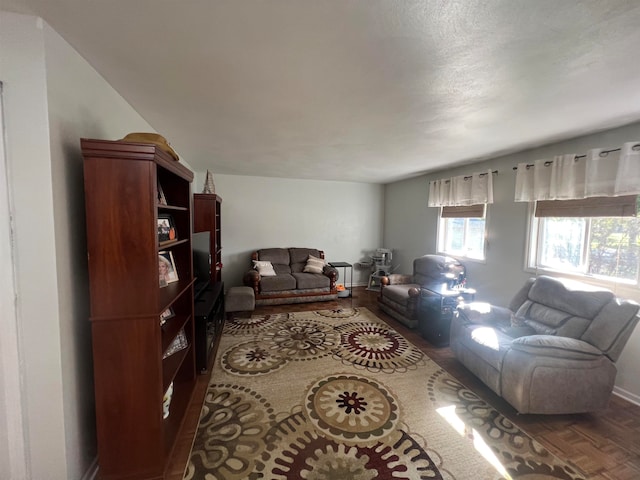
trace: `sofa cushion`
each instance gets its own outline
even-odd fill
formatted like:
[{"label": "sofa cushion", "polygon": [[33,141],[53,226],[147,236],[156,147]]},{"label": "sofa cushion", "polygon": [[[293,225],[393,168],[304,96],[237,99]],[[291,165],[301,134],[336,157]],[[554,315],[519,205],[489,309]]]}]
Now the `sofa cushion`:
[{"label": "sofa cushion", "polygon": [[259,261],[253,260],[254,269],[262,276],[276,276],[276,273],[271,262],[267,261]]},{"label": "sofa cushion", "polygon": [[275,271],[277,275],[284,274],[289,274],[291,273],[291,269],[289,265],[285,264],[272,264]]},{"label": "sofa cushion", "polygon": [[526,299],[516,311],[515,316],[523,319],[524,324],[534,329],[537,334],[564,336],[577,339],[581,338],[594,318],[615,295],[609,290],[581,283],[575,281],[544,276],[540,276],[532,283]]},{"label": "sofa cushion", "polygon": [[510,337],[515,339],[520,337],[532,335],[536,335],[536,331],[533,328],[526,325],[519,326],[517,325],[512,325],[507,327],[499,327],[501,331]]},{"label": "sofa cushion", "polygon": [[529,353],[535,356],[544,356],[575,360],[590,360],[603,355],[602,351],[583,341],[570,338],[544,335],[533,335],[515,339],[511,344],[511,349]]},{"label": "sofa cushion", "polygon": [[458,340],[494,369],[499,372],[502,367],[502,362],[506,353],[510,348],[513,339],[498,329],[481,325],[469,325],[464,330],[464,336]]},{"label": "sofa cushion", "polygon": [[308,273],[302,273],[304,272],[297,273],[295,272],[291,274],[296,280],[296,289],[308,289],[328,287],[330,286],[330,278],[322,274]]},{"label": "sofa cushion", "polygon": [[305,248],[290,248],[289,251],[291,271],[294,273],[298,273],[303,272],[305,266],[308,259],[310,255],[317,258],[320,258],[320,254],[319,250],[315,249]]},{"label": "sofa cushion", "polygon": [[435,282],[442,282],[446,281],[445,275],[451,275],[450,280],[464,274],[464,267],[455,259],[447,256],[435,255],[425,255],[413,260],[413,270],[414,282],[423,285],[432,284]]},{"label": "sofa cushion", "polygon": [[511,326],[512,312],[504,307],[495,306],[485,302],[473,302],[469,303],[462,303],[457,306],[457,314],[460,315],[461,319],[468,323],[480,324],[492,326],[500,326],[504,328]]},{"label": "sofa cushion", "polygon": [[292,290],[296,288],[296,279],[292,275],[287,273],[283,273],[275,276],[262,277],[260,281],[260,290],[263,292],[275,291]]},{"label": "sofa cushion", "polygon": [[621,332],[625,333],[629,329],[633,329],[638,320],[636,316],[638,313],[639,305],[635,302],[624,300],[616,299],[609,302],[598,314],[582,337],[582,340],[588,342],[606,353],[612,360],[616,361],[620,354],[625,342],[620,340],[626,336],[621,334]]},{"label": "sofa cushion", "polygon": [[406,304],[409,298],[409,292],[412,288],[420,290],[420,285],[414,284],[400,284],[398,285],[389,285],[384,287],[382,291],[382,296],[400,304]]},{"label": "sofa cushion", "polygon": [[525,283],[516,293],[511,300],[508,305],[509,310],[516,312],[528,297],[528,293],[536,279],[535,277],[530,277]]},{"label": "sofa cushion", "polygon": [[290,261],[289,250],[285,248],[269,248],[265,249],[258,250],[258,260],[265,261],[269,261],[273,264],[290,265]]},{"label": "sofa cushion", "polygon": [[526,300],[514,315],[521,323],[521,325],[526,325],[534,329],[536,334],[543,335],[556,335],[565,336],[573,338],[580,338],[588,327],[590,319],[571,315],[564,311],[558,310],[543,304]]},{"label": "sofa cushion", "polygon": [[589,319],[593,319],[608,302],[614,298],[613,292],[599,287],[592,286],[574,281],[544,276],[539,276],[530,289],[528,295],[529,300],[566,313],[570,315]]}]

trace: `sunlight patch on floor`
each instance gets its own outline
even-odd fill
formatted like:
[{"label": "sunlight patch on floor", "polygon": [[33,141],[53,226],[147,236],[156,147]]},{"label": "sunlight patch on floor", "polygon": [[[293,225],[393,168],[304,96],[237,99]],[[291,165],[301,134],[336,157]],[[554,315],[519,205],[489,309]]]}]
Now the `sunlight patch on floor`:
[{"label": "sunlight patch on floor", "polygon": [[460,435],[472,441],[474,447],[496,470],[501,475],[508,480],[512,480],[512,478],[487,444],[476,430],[466,425],[455,412],[455,405],[445,407],[441,407],[436,410],[454,429]]}]

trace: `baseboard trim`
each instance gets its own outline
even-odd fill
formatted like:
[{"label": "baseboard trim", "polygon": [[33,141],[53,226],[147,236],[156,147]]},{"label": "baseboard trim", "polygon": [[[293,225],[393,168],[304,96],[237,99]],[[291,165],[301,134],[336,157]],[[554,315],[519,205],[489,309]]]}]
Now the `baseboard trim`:
[{"label": "baseboard trim", "polygon": [[88,469],[83,476],[81,480],[96,480],[98,477],[99,466],[98,465],[98,458],[96,457]]},{"label": "baseboard trim", "polygon": [[613,394],[638,406],[640,406],[640,395],[635,394],[618,387],[614,386],[613,390]]}]

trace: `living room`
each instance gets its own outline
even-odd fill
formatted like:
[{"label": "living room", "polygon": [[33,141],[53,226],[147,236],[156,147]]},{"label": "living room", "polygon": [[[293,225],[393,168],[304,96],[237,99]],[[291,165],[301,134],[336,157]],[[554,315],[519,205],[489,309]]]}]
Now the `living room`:
[{"label": "living room", "polygon": [[[13,467],[17,473],[28,464],[31,478],[83,478],[96,458],[87,273],[82,160],[78,144],[80,137],[118,139],[131,132],[156,129],[59,34],[45,22],[32,16],[0,12],[0,62],[2,70],[6,164],[3,182],[8,185],[10,199],[2,214],[11,212],[14,254],[7,253],[8,225],[3,225],[3,265],[14,265],[15,273],[6,270],[3,279],[3,368],[0,372],[0,387],[5,408],[1,415],[0,464]],[[486,259],[466,262],[469,281],[477,289],[479,299],[505,306],[518,287],[536,271],[525,267],[528,241],[528,204],[513,202],[516,164],[567,153],[585,154],[591,148],[614,148],[640,138],[639,118],[630,105],[628,113],[601,130],[452,168],[446,168],[386,184],[339,180],[342,166],[335,165],[335,180],[282,178],[214,173],[216,191],[224,200],[224,278],[226,285],[240,285],[252,251],[266,246],[307,246],[324,250],[329,261],[361,262],[381,245],[394,250],[393,264],[397,272],[409,272],[414,258],[437,250],[438,209],[426,207],[429,180],[494,170],[494,203],[488,207]],[[634,368],[640,360],[640,333],[636,330],[618,364],[617,394],[640,404],[640,384]],[[196,170],[193,192],[202,191],[206,170]],[[363,285],[367,280],[369,270],[355,269],[354,282]],[[640,299],[637,288],[628,290],[615,286],[626,298]],[[7,292],[20,292],[15,300]]]}]

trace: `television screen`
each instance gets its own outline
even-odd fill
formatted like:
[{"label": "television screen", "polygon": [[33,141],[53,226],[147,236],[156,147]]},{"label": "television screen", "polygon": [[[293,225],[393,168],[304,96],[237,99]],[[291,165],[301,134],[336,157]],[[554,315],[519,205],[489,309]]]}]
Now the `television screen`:
[{"label": "television screen", "polygon": [[196,297],[205,289],[206,289],[210,281],[211,264],[210,243],[210,232],[198,232],[192,234],[193,265],[194,271],[194,277],[196,280],[194,288]]}]

